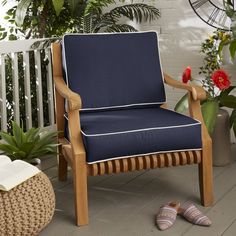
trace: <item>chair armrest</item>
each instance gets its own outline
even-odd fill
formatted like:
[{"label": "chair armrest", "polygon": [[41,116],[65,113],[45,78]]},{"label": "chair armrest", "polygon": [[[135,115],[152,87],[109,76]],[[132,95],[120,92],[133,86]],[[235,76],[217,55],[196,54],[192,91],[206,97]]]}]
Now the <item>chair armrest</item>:
[{"label": "chair armrest", "polygon": [[195,85],[186,84],[179,81],[175,80],[168,75],[164,73],[164,79],[165,83],[173,87],[186,90],[190,92],[194,101],[199,100],[205,100],[206,98],[206,93],[204,89],[202,87]]},{"label": "chair armrest", "polygon": [[77,110],[81,109],[82,105],[82,103],[80,95],[74,92],[68,88],[65,82],[62,77],[58,76],[55,76],[54,79],[55,86],[58,93],[68,101],[70,111],[71,110]]}]

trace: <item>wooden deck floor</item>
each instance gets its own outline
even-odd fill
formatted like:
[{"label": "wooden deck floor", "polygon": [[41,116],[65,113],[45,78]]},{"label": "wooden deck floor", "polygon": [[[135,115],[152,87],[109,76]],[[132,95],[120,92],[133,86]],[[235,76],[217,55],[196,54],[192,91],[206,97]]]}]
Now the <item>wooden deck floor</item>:
[{"label": "wooden deck floor", "polygon": [[[89,207],[90,225],[82,227],[76,227],[74,220],[73,190],[71,174],[69,172],[69,179],[65,182],[59,182],[57,179],[57,170],[55,158],[49,158],[43,162],[43,167],[45,172],[50,178],[54,186],[56,197],[56,210],[52,221],[40,234],[40,236],[148,236],[156,235],[171,236],[216,236],[220,235],[229,236],[236,236],[236,230],[236,145],[233,145],[232,163],[228,166],[224,167],[214,167],[214,187],[215,203],[212,207],[206,208],[202,207],[199,202],[199,198],[197,166],[190,166],[159,169],[106,176],[94,177],[89,177],[88,187],[89,189]],[[211,227],[205,227],[195,226],[178,216],[174,226],[166,231],[159,231],[155,225],[155,216],[160,206],[165,203],[176,199],[182,203],[189,200],[199,207],[213,222]]]}]

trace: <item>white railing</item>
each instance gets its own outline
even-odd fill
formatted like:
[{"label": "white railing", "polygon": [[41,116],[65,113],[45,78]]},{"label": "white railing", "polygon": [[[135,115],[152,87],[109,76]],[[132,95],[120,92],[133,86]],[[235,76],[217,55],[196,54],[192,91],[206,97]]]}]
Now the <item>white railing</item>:
[{"label": "white railing", "polygon": [[[32,48],[33,43],[40,40],[21,40],[5,42],[0,42],[0,110],[1,130],[7,131],[9,122],[12,118],[18,123],[24,123],[26,129],[33,127],[31,126],[42,127],[54,126],[55,121],[54,112],[53,96],[52,73],[51,53],[50,48]],[[24,122],[22,119],[23,116]]]}]

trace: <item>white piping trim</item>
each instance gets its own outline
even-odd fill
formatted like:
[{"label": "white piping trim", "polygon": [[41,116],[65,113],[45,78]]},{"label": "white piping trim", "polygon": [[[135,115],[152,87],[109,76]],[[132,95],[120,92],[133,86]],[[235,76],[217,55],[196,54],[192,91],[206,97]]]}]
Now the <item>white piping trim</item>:
[{"label": "white piping trim", "polygon": [[102,136],[113,135],[129,133],[139,132],[153,130],[168,129],[175,128],[186,127],[198,125],[201,123],[196,123],[194,124],[181,125],[173,126],[159,127],[151,128],[141,129],[126,131],[122,131],[110,133],[96,134],[91,134],[89,135],[85,134],[81,129],[81,133],[85,136],[90,137]]},{"label": "white piping trim", "polygon": [[[164,80],[164,76],[162,68],[162,63],[160,55],[160,49],[159,45],[158,32],[154,30],[150,30],[151,31],[128,32],[124,32],[106,33],[88,33],[84,34],[78,33],[70,33],[63,35],[62,41],[63,43],[62,49],[63,51],[63,57],[65,69],[66,81],[67,87],[69,87],[67,68],[66,60],[65,56],[65,52],[64,39],[66,36],[72,36],[77,35],[77,36],[98,35],[102,35],[129,34],[135,34],[139,33],[139,34],[151,32],[156,33],[157,39],[157,46],[159,57],[160,66],[162,77],[164,92],[165,92]],[[93,108],[83,108],[79,110],[84,111],[101,110],[103,109],[116,108],[127,107],[141,105],[146,105],[161,104],[166,103],[166,93],[164,94],[165,98],[164,101],[157,102],[151,103],[142,103],[136,104],[122,105],[105,107]]]},{"label": "white piping trim", "polygon": [[62,44],[62,48],[63,54],[62,52],[62,57],[64,61],[64,65],[65,69],[64,67],[65,70],[64,70],[66,78],[66,84],[69,89],[68,83],[68,79],[67,66],[65,55],[65,50],[64,39],[64,35],[63,37],[62,42],[63,46]]},{"label": "white piping trim", "polygon": [[115,160],[121,159],[134,157],[148,155],[153,155],[161,153],[168,153],[177,152],[192,151],[198,151],[203,149],[201,148],[198,148],[194,149],[189,149],[175,150],[154,152],[142,154],[129,155],[129,156],[116,157],[107,159],[100,160],[92,162],[87,162],[87,164],[93,164],[102,162],[106,161]]},{"label": "white piping trim", "polygon": [[158,102],[148,103],[143,103],[131,104],[125,105],[111,106],[107,107],[91,108],[87,108],[79,109],[82,111],[87,111],[100,110],[114,108],[118,108],[129,107],[138,106],[149,105],[153,105],[162,104],[166,102],[166,101],[162,102]]}]

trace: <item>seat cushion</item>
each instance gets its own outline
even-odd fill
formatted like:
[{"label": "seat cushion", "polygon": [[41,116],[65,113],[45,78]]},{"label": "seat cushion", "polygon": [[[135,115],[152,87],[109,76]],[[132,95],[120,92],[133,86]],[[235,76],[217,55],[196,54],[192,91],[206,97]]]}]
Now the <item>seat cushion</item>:
[{"label": "seat cushion", "polygon": [[64,35],[62,43],[63,64],[65,79],[69,87],[75,92],[79,93],[83,101],[82,105],[83,110],[107,109],[117,107],[129,107],[142,105],[161,104],[166,101],[163,80],[163,76],[161,68],[158,47],[157,32],[139,32],[137,33],[122,33],[100,34],[74,34]]},{"label": "seat cushion", "polygon": [[91,163],[131,156],[142,155],[161,152],[172,152],[176,151],[201,149],[202,145],[201,140],[201,123],[187,116],[169,110],[156,107],[145,108],[121,110],[88,112],[82,112],[80,116],[81,122],[82,135],[87,155],[87,162]]}]

